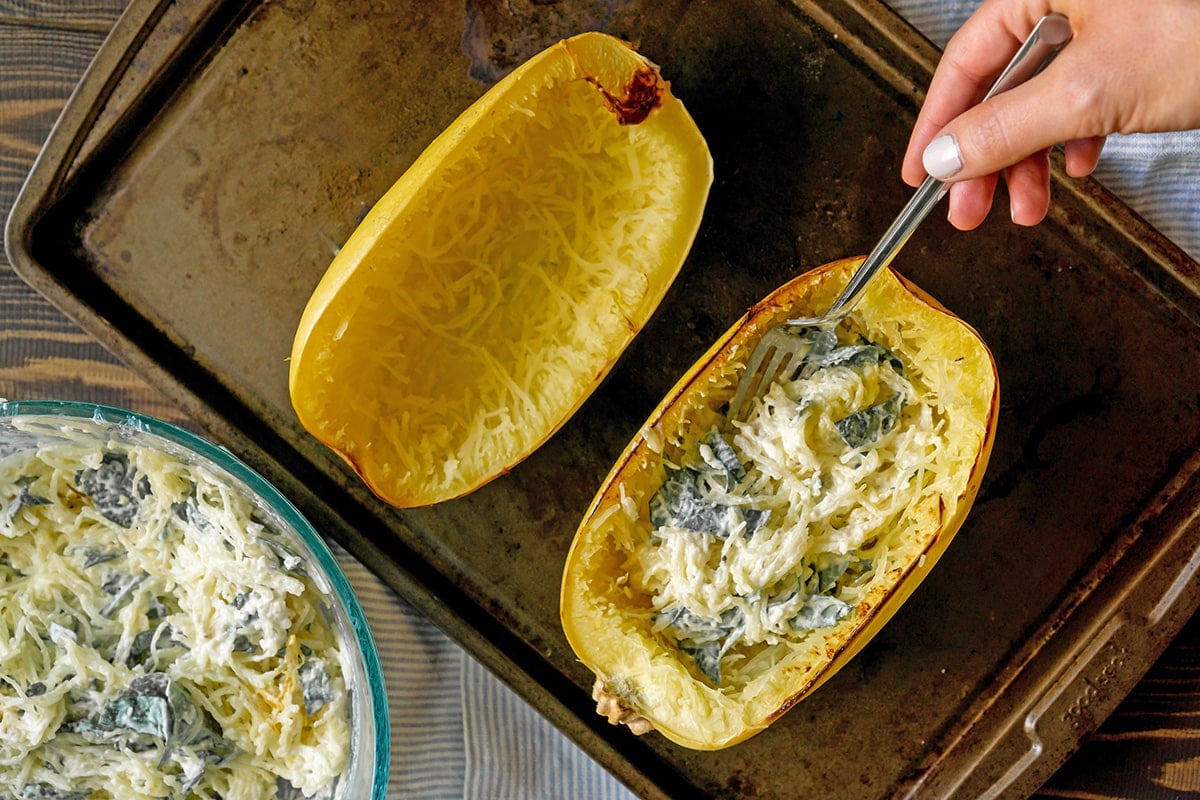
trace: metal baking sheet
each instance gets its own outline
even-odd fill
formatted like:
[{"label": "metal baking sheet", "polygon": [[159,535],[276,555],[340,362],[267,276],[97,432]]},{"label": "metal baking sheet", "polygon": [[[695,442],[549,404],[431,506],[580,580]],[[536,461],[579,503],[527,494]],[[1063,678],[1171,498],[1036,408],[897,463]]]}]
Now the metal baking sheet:
[{"label": "metal baking sheet", "polygon": [[[133,0],[66,109],[13,210],[6,243],[18,272],[184,407],[216,438],[275,481],[306,513],[644,797],[990,797],[1030,795],[1127,693],[1200,603],[1192,577],[1200,566],[1198,447],[1200,433],[1200,285],[1195,264],[1094,183],[1055,178],[1052,215],[1036,230],[1016,229],[1000,209],[980,231],[961,235],[936,218],[919,231],[896,262],[899,269],[978,329],[994,350],[1001,374],[1002,408],[996,449],[974,513],[939,566],[888,627],[855,661],[766,732],[725,752],[699,753],[609,726],[591,710],[589,674],[573,660],[558,625],[559,573],[576,525],[612,461],[674,381],[747,307],[797,272],[868,249],[909,195],[897,176],[901,154],[937,52],[877,1],[591,1]],[[306,297],[355,222],[438,132],[505,70],[542,47],[584,28],[601,28],[633,42],[661,68],[708,137],[717,178],[693,253],[659,311],[597,392],[554,438],[512,472],[465,499],[403,513],[377,502],[341,462],[303,433],[289,408],[286,357]]]}]

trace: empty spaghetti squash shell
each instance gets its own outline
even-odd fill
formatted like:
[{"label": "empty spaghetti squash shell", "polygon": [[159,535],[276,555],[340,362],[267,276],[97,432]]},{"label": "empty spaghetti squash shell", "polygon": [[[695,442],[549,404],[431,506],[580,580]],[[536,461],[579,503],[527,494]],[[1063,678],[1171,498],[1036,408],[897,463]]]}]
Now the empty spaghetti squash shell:
[{"label": "empty spaghetti squash shell", "polygon": [[299,322],[290,361],[289,387],[294,410],[308,431],[346,459],[377,495],[400,508],[426,505],[464,495],[511,468],[552,435],[586,399],[648,319],[677,274],[695,237],[712,179],[712,161],[703,137],[656,67],[626,44],[602,33],[588,33],[560,42],[529,60],[491,88],[430,145],[362,220],[317,285]]},{"label": "empty spaghetti squash shell", "polygon": [[649,728],[688,748],[718,750],[759,732],[838,671],[884,625],[934,565],[962,523],[979,487],[992,445],[998,406],[998,378],[991,354],[975,331],[892,271],[878,275],[835,337],[796,332],[813,344],[798,374],[776,383],[735,422],[723,416],[750,353],[764,332],[782,320],[813,315],[828,307],[860,260],[852,258],[797,277],[754,307],[677,384],[619,458],[576,532],[565,566],[561,599],[562,624],[574,652],[597,676],[593,696],[609,721]]}]

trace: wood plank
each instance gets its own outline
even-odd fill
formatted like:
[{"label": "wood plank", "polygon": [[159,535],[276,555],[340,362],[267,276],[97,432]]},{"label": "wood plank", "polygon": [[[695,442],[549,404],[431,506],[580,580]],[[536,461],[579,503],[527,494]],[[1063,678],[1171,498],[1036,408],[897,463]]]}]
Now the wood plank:
[{"label": "wood plank", "polygon": [[94,339],[27,285],[12,271],[6,260],[0,259],[0,398],[12,400],[48,399],[70,400],[115,405],[148,414],[194,429],[195,425],[188,422],[176,404],[123,364]]},{"label": "wood plank", "polygon": [[5,219],[20,187],[68,98],[103,41],[104,35],[97,32],[0,25],[0,209]]},{"label": "wood plank", "polygon": [[[17,194],[56,119],[125,3],[121,2],[73,2],[0,3],[7,16],[0,16],[0,219],[6,219]],[[124,365],[20,279],[0,254],[0,399],[57,399],[112,403],[177,422],[183,421],[177,406]],[[44,21],[54,21],[54,25],[16,24],[11,16],[14,10]]]},{"label": "wood plank", "polygon": [[0,25],[50,26],[105,33],[109,30],[128,4],[127,0],[0,0]]}]

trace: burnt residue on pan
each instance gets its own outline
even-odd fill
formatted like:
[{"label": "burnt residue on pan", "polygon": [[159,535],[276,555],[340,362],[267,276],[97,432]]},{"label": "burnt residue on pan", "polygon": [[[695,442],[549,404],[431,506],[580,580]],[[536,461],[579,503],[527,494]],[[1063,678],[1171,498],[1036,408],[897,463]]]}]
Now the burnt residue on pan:
[{"label": "burnt residue on pan", "polygon": [[613,15],[630,0],[590,0],[583,2],[568,0],[466,0],[465,27],[460,45],[471,61],[469,74],[472,79],[488,85],[497,81],[521,63],[559,40],[580,32],[605,30]]}]

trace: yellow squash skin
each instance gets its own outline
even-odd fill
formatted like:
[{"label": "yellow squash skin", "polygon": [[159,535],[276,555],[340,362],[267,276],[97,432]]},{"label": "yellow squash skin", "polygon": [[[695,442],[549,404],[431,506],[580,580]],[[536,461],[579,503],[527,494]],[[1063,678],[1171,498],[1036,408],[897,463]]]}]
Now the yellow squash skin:
[{"label": "yellow squash skin", "polygon": [[652,630],[652,600],[630,569],[631,553],[649,534],[647,502],[664,478],[664,463],[719,422],[750,352],[764,331],[780,320],[811,315],[827,307],[862,259],[846,259],[801,275],[766,298],[730,329],[670,392],[616,462],[578,529],[565,563],[561,597],[561,619],[567,637],[578,658],[595,673],[601,713],[638,731],[651,726],[672,741],[689,748],[707,750],[726,748],[759,732],[837,672],[885,624],[935,564],[966,517],[982,479],[992,446],[998,409],[998,381],[994,359],[977,333],[894,272],[877,275],[850,318],[858,331],[895,352],[936,396],[948,428],[946,453],[956,488],[922,506],[927,513],[910,515],[888,562],[888,570],[848,617],[832,627],[811,632],[768,669],[742,684],[717,688],[691,670],[670,639]]},{"label": "yellow squash skin", "polygon": [[712,160],[703,137],[656,67],[623,42],[598,32],[567,39],[535,56],[486,92],[434,141],[371,210],[344,245],[313,292],[298,325],[290,360],[289,385],[292,404],[303,427],[345,459],[380,498],[398,507],[424,506],[464,495],[512,468],[550,437],[582,404],[651,315],[681,268],[698,229],[712,179]]}]

